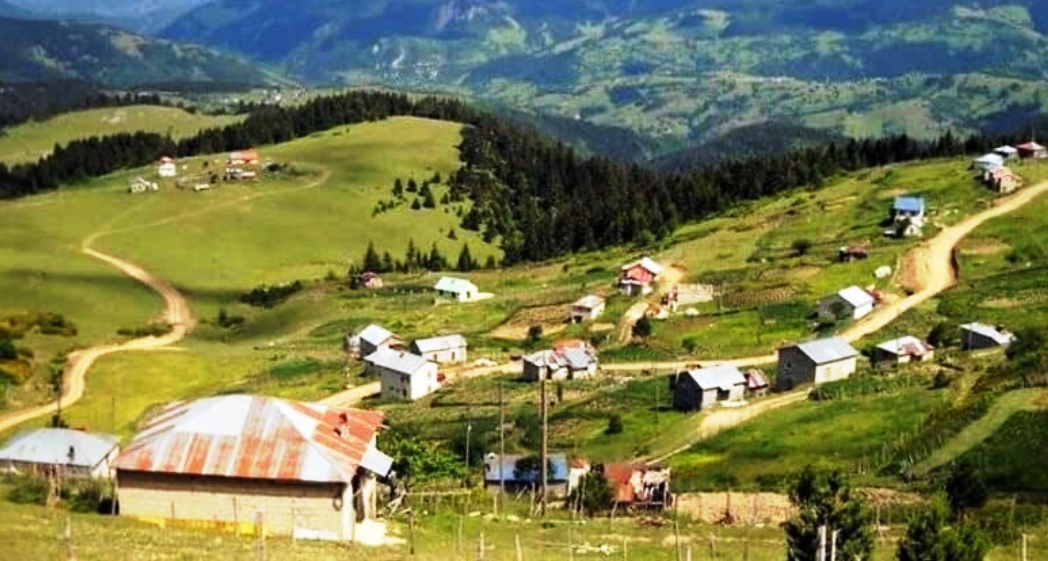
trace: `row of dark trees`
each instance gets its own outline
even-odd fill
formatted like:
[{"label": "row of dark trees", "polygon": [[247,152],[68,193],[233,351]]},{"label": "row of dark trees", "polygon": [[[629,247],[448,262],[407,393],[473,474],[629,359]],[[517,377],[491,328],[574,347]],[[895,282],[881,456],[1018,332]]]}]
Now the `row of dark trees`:
[{"label": "row of dark trees", "polygon": [[[358,267],[354,267],[350,272],[350,278],[361,272],[388,273],[392,272],[407,273],[414,273],[424,271],[444,271],[451,270],[452,266],[446,256],[440,252],[435,241],[427,253],[418,248],[413,239],[408,241],[408,246],[403,259],[395,259],[389,251],[384,251],[381,255],[370,240]],[[464,242],[454,266],[454,270],[461,272],[467,272],[481,268],[481,264],[473,257],[468,244]],[[496,265],[494,258],[490,256],[484,266],[493,269]]]},{"label": "row of dark trees", "polygon": [[544,260],[568,253],[623,244],[650,244],[668,235],[681,224],[709,216],[735,204],[805,186],[818,186],[839,172],[912,160],[953,156],[981,151],[1010,138],[974,136],[962,140],[948,134],[934,142],[921,142],[903,135],[802,149],[781,155],[746,158],[682,173],[668,173],[598,157],[581,157],[571,148],[450,98],[427,97],[415,100],[398,93],[357,91],[313,100],[296,107],[259,107],[244,121],[221,128],[213,128],[177,142],[168,137],[150,133],[126,134],[73,141],[36,163],[0,169],[0,198],[17,197],[57,188],[61,184],[155,162],[161,155],[190,156],[284,142],[341,125],[378,120],[393,116],[407,115],[468,123],[459,155],[464,166],[449,178],[451,198],[467,197],[474,203],[461,222],[463,228],[482,232],[486,241],[500,240],[506,264]]},{"label": "row of dark trees", "polygon": [[39,120],[70,111],[95,108],[116,107],[140,104],[162,105],[166,102],[156,93],[112,93],[104,91],[92,84],[77,80],[58,80],[49,82],[5,83],[0,90],[0,129],[17,125],[30,120]]}]

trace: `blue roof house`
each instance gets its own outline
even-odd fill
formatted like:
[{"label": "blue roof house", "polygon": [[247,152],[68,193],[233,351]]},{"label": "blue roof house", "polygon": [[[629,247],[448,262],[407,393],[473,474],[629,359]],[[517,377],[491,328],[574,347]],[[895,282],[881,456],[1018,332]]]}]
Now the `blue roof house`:
[{"label": "blue roof house", "polygon": [[[508,454],[501,457],[495,453],[489,453],[484,460],[484,486],[495,493],[500,489],[500,480],[507,491],[514,492],[541,488],[541,468],[535,457]],[[569,486],[573,479],[571,466],[566,455],[562,453],[551,453],[548,457],[547,476],[548,488],[551,496],[555,498],[567,497]],[[523,458],[529,458],[524,464],[519,463]]]},{"label": "blue roof house", "polygon": [[[897,228],[895,233],[904,237],[912,235],[918,235],[923,227],[926,207],[924,198],[911,196],[901,196],[895,198],[891,213],[891,217],[894,221]],[[906,226],[900,229],[904,225]]]}]

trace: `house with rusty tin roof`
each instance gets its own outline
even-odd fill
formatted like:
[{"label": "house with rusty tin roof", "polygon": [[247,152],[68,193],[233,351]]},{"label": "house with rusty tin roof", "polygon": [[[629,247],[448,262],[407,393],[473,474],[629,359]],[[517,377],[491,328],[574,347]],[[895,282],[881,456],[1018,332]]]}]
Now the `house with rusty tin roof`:
[{"label": "house with rusty tin roof", "polygon": [[359,524],[374,518],[376,479],[389,474],[393,460],[375,447],[375,436],[384,419],[382,412],[339,408],[317,404],[249,395],[229,395],[170,404],[157,413],[124,449],[115,462],[121,514],[171,525],[186,524],[240,531],[252,531],[260,515],[266,533],[338,540],[355,540]]}]

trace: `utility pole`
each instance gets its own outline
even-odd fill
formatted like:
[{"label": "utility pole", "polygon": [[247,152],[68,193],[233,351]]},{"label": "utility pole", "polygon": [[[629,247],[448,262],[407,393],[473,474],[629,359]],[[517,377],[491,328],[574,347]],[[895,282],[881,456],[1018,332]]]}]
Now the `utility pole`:
[{"label": "utility pole", "polygon": [[504,495],[505,491],[503,469],[503,462],[505,442],[504,434],[505,422],[505,414],[503,394],[503,382],[499,381],[499,407],[500,411],[499,416],[499,481],[500,485],[499,492],[499,500],[500,508],[504,501]]},{"label": "utility pole", "polygon": [[548,442],[548,406],[546,377],[543,372],[540,385],[542,434],[541,439],[541,451],[540,455],[541,469],[541,494],[540,501],[541,515],[544,517],[546,513],[548,485],[548,472],[547,474],[548,452],[547,448]]},{"label": "utility pole", "polygon": [[470,421],[467,421],[466,433],[465,454],[465,462],[467,477],[469,472],[470,466],[470,449],[471,433],[472,425]]}]

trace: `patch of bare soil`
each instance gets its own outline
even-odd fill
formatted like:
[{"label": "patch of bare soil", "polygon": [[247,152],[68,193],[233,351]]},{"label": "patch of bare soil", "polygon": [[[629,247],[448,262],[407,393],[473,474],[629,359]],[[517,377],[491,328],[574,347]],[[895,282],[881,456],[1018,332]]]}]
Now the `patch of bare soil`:
[{"label": "patch of bare soil", "polygon": [[595,323],[590,326],[590,332],[600,332],[611,331],[615,329],[615,324],[611,323]]},{"label": "patch of bare soil", "polygon": [[566,305],[556,305],[521,309],[507,321],[491,332],[492,337],[507,340],[526,340],[531,325],[542,325],[543,334],[554,334],[564,330],[568,327],[567,309]]},{"label": "patch of bare soil", "polygon": [[995,255],[1009,250],[1010,246],[1001,242],[990,240],[984,240],[980,241],[964,244],[961,253],[968,255]]}]

